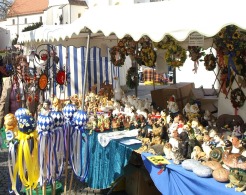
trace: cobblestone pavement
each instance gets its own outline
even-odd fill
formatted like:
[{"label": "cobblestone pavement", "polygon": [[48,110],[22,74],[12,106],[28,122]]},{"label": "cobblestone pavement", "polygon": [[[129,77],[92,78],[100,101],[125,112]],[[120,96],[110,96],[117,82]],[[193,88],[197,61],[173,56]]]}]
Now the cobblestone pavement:
[{"label": "cobblestone pavement", "polygon": [[9,182],[8,179],[9,181],[8,167],[7,163],[8,157],[8,149],[3,149],[1,150],[0,148],[0,195],[8,194],[8,186]]}]

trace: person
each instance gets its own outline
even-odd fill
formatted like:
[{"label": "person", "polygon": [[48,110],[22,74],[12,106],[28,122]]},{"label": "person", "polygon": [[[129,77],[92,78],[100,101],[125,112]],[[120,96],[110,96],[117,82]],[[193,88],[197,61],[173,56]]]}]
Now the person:
[{"label": "person", "polygon": [[139,77],[139,82],[143,82],[143,68],[144,67],[140,66],[138,71]]},{"label": "person", "polygon": [[23,89],[22,91],[20,86],[19,88],[18,85],[14,82],[12,81],[11,77],[7,77],[5,78],[4,78],[2,94],[0,100],[0,128],[2,128],[4,123],[4,116],[8,114],[8,113],[12,113],[15,114],[15,112],[18,108],[22,107],[26,107],[22,104],[25,103],[21,99],[17,101],[17,96],[21,95],[20,96],[20,98],[23,94]]}]

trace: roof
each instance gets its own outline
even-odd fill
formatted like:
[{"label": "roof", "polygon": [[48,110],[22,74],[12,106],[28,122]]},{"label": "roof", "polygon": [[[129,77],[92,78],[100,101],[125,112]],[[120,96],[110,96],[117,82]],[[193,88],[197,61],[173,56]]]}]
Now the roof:
[{"label": "roof", "polygon": [[87,5],[86,1],[78,0],[69,0],[69,4],[72,5],[86,6],[87,6]]},{"label": "roof", "polygon": [[10,8],[7,16],[10,17],[24,15],[34,14],[38,13],[42,13],[48,6],[48,0],[15,0],[11,7]]}]

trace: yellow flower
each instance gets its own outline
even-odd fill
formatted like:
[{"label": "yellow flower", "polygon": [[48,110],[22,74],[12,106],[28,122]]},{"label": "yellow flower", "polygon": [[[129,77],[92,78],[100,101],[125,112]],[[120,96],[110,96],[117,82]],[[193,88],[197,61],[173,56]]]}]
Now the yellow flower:
[{"label": "yellow flower", "polygon": [[240,33],[237,31],[235,31],[232,37],[234,38],[232,39],[236,39],[240,38]]},{"label": "yellow flower", "polygon": [[234,46],[231,44],[230,43],[226,44],[226,45],[229,51],[233,51],[234,50]]}]

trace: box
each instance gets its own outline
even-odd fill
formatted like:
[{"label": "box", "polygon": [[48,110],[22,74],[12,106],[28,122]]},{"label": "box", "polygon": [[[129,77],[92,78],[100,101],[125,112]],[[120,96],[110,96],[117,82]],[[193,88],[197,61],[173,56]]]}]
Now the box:
[{"label": "box", "polygon": [[159,107],[162,109],[167,109],[167,102],[172,95],[174,95],[180,111],[183,109],[187,102],[188,103],[189,102],[191,97],[192,97],[192,90],[194,87],[194,83],[182,82],[180,83],[174,84],[168,85],[170,86],[165,86],[161,89],[151,91],[152,102],[153,102]]},{"label": "box", "polygon": [[148,171],[144,168],[138,168],[136,167],[131,173],[131,174],[126,175],[126,193],[129,195],[161,195],[161,194],[157,189],[149,175]]}]

